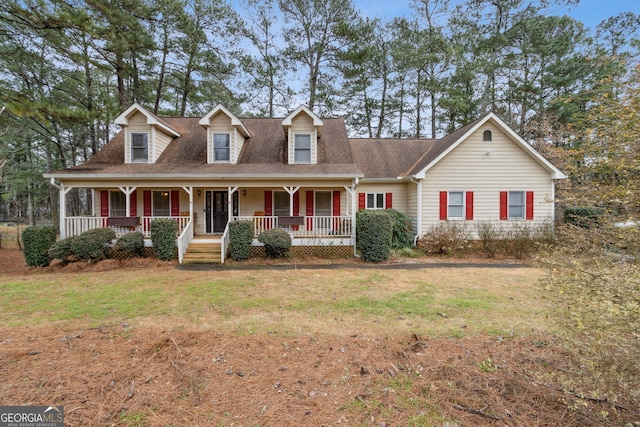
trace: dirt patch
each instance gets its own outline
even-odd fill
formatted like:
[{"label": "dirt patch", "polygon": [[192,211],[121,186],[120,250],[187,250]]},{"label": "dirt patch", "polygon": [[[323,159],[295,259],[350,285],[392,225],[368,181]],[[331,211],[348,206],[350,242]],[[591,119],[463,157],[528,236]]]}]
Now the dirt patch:
[{"label": "dirt patch", "polygon": [[478,425],[516,426],[549,425],[601,425],[604,410],[614,426],[637,420],[638,412],[593,399],[579,399],[576,393],[561,392],[555,380],[570,370],[570,358],[552,338],[543,336],[507,338],[481,337],[465,339],[429,339],[418,337],[313,337],[229,336],[210,331],[172,331],[118,324],[89,329],[43,327],[4,330],[0,346],[0,400],[5,404],[64,405],[67,425],[310,425],[319,426],[342,425],[432,425],[425,420],[451,426]]}]

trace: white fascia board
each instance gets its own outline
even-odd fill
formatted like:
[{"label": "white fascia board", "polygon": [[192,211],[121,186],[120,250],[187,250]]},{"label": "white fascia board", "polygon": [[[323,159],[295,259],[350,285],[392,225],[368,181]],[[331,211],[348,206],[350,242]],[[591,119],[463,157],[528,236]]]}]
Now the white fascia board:
[{"label": "white fascia board", "polygon": [[126,111],[119,115],[114,121],[115,124],[122,126],[127,126],[129,117],[131,113],[135,111],[139,112],[144,115],[147,119],[147,124],[158,127],[162,129],[167,133],[175,137],[180,137],[181,134],[163,123],[162,123],[152,114],[138,103],[134,103],[133,105],[129,107]]},{"label": "white fascia board", "polygon": [[230,118],[233,126],[238,128],[245,137],[251,137],[249,132],[244,125],[241,120],[223,106],[219,104],[198,121],[199,125],[205,127],[209,127],[211,118],[217,114],[217,113],[221,112]]},{"label": "white fascia board", "polygon": [[174,180],[177,182],[195,180],[223,180],[227,181],[232,180],[252,180],[259,179],[264,180],[295,179],[299,180],[318,179],[350,179],[359,178],[362,176],[350,174],[346,175],[338,174],[245,174],[236,176],[227,174],[133,174],[67,174],[60,174],[52,173],[42,175],[46,178],[52,178],[62,180],[76,180],[80,179],[95,180],[117,180],[121,179],[134,180]]},{"label": "white fascia board", "polygon": [[551,173],[551,179],[565,179],[568,177],[553,165],[522,138],[495,114],[491,112],[482,120],[470,129],[453,144],[449,147],[421,171],[414,176],[418,179],[425,179],[426,172],[435,165],[443,158],[476,131],[481,127],[485,125],[488,120],[493,120],[498,127],[511,137],[513,141],[549,172]]},{"label": "white fascia board", "polygon": [[283,126],[291,126],[292,122],[292,119],[302,112],[304,112],[313,119],[313,125],[317,127],[323,127],[323,121],[305,105],[301,105],[293,112],[282,121]]}]

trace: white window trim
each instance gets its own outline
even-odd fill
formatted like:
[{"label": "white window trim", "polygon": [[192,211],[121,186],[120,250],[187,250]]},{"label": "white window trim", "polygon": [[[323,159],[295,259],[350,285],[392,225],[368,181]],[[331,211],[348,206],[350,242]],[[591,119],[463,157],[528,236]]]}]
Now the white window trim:
[{"label": "white window trim", "polygon": [[[466,191],[447,191],[447,220],[451,220],[456,221],[466,220]],[[457,205],[452,205],[450,197],[451,193],[462,193],[462,205],[455,204]],[[451,207],[454,206],[462,206],[461,216],[451,216]]]},{"label": "white window trim", "polygon": [[[212,157],[214,163],[230,163],[232,155],[231,150],[232,152],[232,143],[231,134],[228,132],[213,132],[211,140],[212,150]],[[215,139],[216,135],[226,135],[228,139],[228,159],[224,160],[220,160],[216,158],[216,154]]]},{"label": "white window trim", "polygon": [[[119,190],[109,190],[109,216],[112,217],[117,217],[122,216],[127,217],[128,215],[126,211],[126,194]],[[111,198],[113,193],[117,193],[123,195],[124,199],[124,215],[114,215],[113,208],[113,202]]]},{"label": "white window trim", "polygon": [[[527,215],[526,210],[526,191],[514,190],[516,191],[507,191],[507,216],[508,220],[525,220]],[[515,205],[511,203],[511,193],[521,193],[522,197],[522,204]],[[511,216],[511,206],[521,206],[522,210],[522,216]]]},{"label": "white window trim", "polygon": [[[365,196],[365,209],[368,210],[381,210],[386,209],[386,193],[384,192],[380,193],[376,193],[368,192]],[[374,197],[374,201],[377,200],[377,196],[382,195],[382,207],[370,207],[369,204],[369,195],[373,195]]]},{"label": "white window trim", "polygon": [[[308,133],[298,132],[293,134],[293,164],[313,164],[313,156],[312,156],[314,140],[313,133]],[[307,136],[309,139],[309,146],[308,150],[309,154],[309,161],[304,161],[304,162],[296,160],[296,156],[297,148],[296,144],[298,136]],[[303,150],[307,150],[306,148]]]},{"label": "white window trim", "polygon": [[[172,208],[171,203],[172,203],[171,196],[171,190],[167,189],[153,189],[155,190],[151,190],[151,211],[152,217],[158,217],[162,218],[171,217]],[[162,215],[162,216],[157,215],[155,211],[156,210],[155,203],[155,196],[154,198],[156,192],[164,192],[168,193],[168,201],[169,211],[167,216]]]},{"label": "white window trim", "polygon": [[[130,159],[131,163],[149,163],[149,157],[151,154],[150,140],[150,136],[148,132],[135,132],[131,131],[133,132],[129,132],[129,147]],[[147,155],[146,159],[135,159],[134,156],[133,135],[146,135],[146,145]]]}]

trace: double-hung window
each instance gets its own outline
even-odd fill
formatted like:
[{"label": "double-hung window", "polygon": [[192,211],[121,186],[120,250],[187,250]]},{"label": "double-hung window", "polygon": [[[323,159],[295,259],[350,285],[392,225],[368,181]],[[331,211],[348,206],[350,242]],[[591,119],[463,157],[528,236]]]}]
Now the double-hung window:
[{"label": "double-hung window", "polygon": [[534,216],[534,191],[502,191],[500,194],[500,219],[503,220],[518,219],[533,220]]},{"label": "double-hung window", "polygon": [[148,133],[130,133],[131,145],[131,162],[148,162]]},{"label": "double-hung window", "polygon": [[447,209],[448,215],[448,219],[464,219],[464,192],[448,192],[448,205]]},{"label": "double-hung window", "polygon": [[385,193],[367,193],[366,198],[366,209],[385,209]]},{"label": "double-hung window", "polygon": [[474,220],[474,193],[471,191],[440,191],[440,209],[439,220]]},{"label": "double-hung window", "polygon": [[119,191],[109,191],[109,199],[110,217],[127,217],[126,206],[126,196],[123,192]]},{"label": "double-hung window", "polygon": [[171,215],[170,202],[170,195],[169,191],[153,191],[153,216],[158,217],[168,217]]},{"label": "double-hung window", "polygon": [[311,163],[311,134],[296,134],[294,138],[294,163],[299,164],[297,163],[307,164]]},{"label": "double-hung window", "polygon": [[230,162],[230,135],[226,133],[216,133],[213,135],[214,145],[214,162]]}]

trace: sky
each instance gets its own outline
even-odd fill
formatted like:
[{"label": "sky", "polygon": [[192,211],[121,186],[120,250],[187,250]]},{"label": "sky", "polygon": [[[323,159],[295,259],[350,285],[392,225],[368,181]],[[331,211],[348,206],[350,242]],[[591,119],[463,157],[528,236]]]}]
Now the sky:
[{"label": "sky", "polygon": [[[602,21],[612,16],[618,15],[619,13],[629,11],[640,15],[640,0],[580,0],[579,5],[570,7],[551,9],[550,14],[557,15],[568,15],[584,23],[586,27],[594,28]],[[354,0],[355,5],[365,16],[373,18],[382,18],[385,20],[390,20],[397,16],[408,15],[410,11],[409,6],[409,0]]]}]

